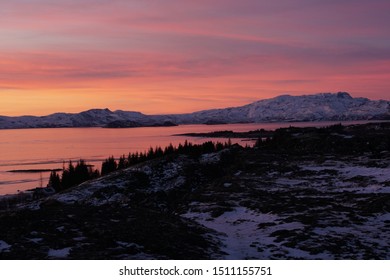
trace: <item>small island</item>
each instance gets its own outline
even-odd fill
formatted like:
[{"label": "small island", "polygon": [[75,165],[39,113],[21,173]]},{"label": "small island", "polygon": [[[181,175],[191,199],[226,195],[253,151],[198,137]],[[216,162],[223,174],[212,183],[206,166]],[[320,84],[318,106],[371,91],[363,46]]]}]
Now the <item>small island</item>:
[{"label": "small island", "polygon": [[259,129],[261,130],[257,130],[245,132],[234,132],[230,130],[199,133],[192,133],[176,134],[173,136],[187,136],[194,137],[215,138],[244,138],[255,139],[271,137],[273,136],[274,132],[269,130]]},{"label": "small island", "polygon": [[166,121],[159,123],[155,123],[145,124],[134,121],[128,121],[120,120],[116,120],[105,125],[104,128],[127,128],[146,127],[167,127],[178,126],[178,125],[170,121]]}]

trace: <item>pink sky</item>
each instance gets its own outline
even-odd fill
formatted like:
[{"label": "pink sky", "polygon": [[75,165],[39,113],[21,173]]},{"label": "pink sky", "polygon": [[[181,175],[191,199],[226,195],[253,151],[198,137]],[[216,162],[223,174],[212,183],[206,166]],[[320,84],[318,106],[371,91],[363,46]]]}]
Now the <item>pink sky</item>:
[{"label": "pink sky", "polygon": [[390,69],[390,1],[386,0],[277,0],[206,0],[191,1],[177,0],[81,0],[50,1],[46,0],[0,1],[0,115],[43,115],[55,112],[77,112],[93,108],[104,108],[140,111],[146,113],[180,113],[213,108],[243,105],[258,100],[284,94],[296,95],[323,92],[349,91],[352,96],[376,99],[389,99]]}]

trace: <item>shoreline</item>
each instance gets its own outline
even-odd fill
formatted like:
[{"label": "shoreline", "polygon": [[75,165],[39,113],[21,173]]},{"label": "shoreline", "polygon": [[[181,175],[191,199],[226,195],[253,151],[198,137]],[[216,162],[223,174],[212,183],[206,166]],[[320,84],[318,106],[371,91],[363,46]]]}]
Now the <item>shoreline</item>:
[{"label": "shoreline", "polygon": [[326,120],[277,120],[273,121],[251,122],[242,122],[220,123],[215,123],[211,124],[207,123],[186,123],[170,125],[148,125],[117,127],[108,127],[107,125],[89,126],[54,126],[26,127],[0,127],[0,131],[14,130],[18,130],[51,129],[87,129],[91,128],[114,129],[112,130],[121,129],[126,129],[149,128],[161,128],[168,127],[166,128],[181,126],[179,127],[185,126],[198,125],[200,126],[205,125],[210,127],[222,125],[246,125],[250,124],[257,125],[266,125],[264,126],[275,124],[292,124],[327,123],[353,123],[360,124],[377,122],[379,123],[386,122],[390,122],[390,119],[366,119],[344,120],[335,119],[337,120],[328,119],[330,120],[325,119]]},{"label": "shoreline", "polygon": [[[15,207],[11,208],[0,198],[0,204],[8,208],[0,212],[0,225],[8,230],[0,233],[0,239],[10,245],[9,249],[0,253],[0,259],[44,259],[50,256],[51,249],[60,250],[67,249],[63,259],[132,259],[136,258],[161,259],[386,259],[390,257],[387,245],[382,242],[389,239],[390,183],[390,123],[344,126],[336,125],[324,128],[278,128],[271,139],[260,140],[252,148],[233,145],[217,151],[206,150],[202,153],[193,153],[189,144],[181,148],[184,153],[169,154],[142,162],[45,197],[38,197],[31,202],[23,201],[34,194],[21,194],[14,199]],[[38,237],[39,243],[31,242]],[[38,195],[43,195],[40,189]]]},{"label": "shoreline", "polygon": [[45,173],[54,171],[57,172],[62,170],[61,168],[57,168],[55,169],[29,169],[13,170],[9,170],[5,172],[14,173]]}]

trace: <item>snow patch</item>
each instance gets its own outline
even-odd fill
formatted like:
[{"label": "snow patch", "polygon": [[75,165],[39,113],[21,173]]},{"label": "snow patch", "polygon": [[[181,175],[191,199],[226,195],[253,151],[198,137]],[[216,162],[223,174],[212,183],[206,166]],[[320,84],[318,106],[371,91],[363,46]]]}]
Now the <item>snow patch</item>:
[{"label": "snow patch", "polygon": [[58,250],[50,248],[48,252],[48,257],[51,258],[64,259],[68,257],[71,249],[71,247],[65,247],[67,248],[57,249]]},{"label": "snow patch", "polygon": [[5,252],[9,250],[12,246],[5,242],[6,241],[0,240],[0,252]]},{"label": "snow patch", "polygon": [[338,171],[341,171],[346,178],[352,178],[357,176],[374,177],[374,178],[377,182],[382,183],[390,180],[390,168],[380,168],[366,167],[356,166],[352,166],[350,167],[346,167]]},{"label": "snow patch", "polygon": [[205,164],[216,163],[220,161],[220,153],[207,153],[209,154],[204,154],[199,158],[199,162],[202,164]]},{"label": "snow patch", "polygon": [[34,243],[38,243],[43,241],[43,238],[29,238],[28,240]]},{"label": "snow patch", "polygon": [[64,226],[60,226],[56,228],[58,231],[63,232],[65,228]]},{"label": "snow patch", "polygon": [[294,186],[301,185],[308,182],[305,180],[292,179],[284,178],[280,178],[276,180],[275,179],[275,183],[279,185],[290,186]]},{"label": "snow patch", "polygon": [[220,238],[224,245],[223,251],[227,254],[225,259],[255,259],[259,257],[259,253],[255,247],[251,246],[254,242],[264,242],[263,236],[259,235],[258,225],[262,223],[273,223],[279,216],[268,213],[259,213],[244,207],[236,207],[233,211],[227,212],[216,218],[212,219],[209,213],[189,212],[183,215],[183,217],[192,219],[206,227],[207,227],[221,233]]}]

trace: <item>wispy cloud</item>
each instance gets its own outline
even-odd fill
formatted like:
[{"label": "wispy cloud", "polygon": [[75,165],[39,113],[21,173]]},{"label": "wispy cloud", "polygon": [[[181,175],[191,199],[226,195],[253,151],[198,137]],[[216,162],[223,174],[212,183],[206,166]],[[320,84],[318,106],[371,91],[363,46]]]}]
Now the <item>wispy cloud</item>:
[{"label": "wispy cloud", "polygon": [[[2,97],[0,111],[12,106],[15,112],[26,109],[17,102],[13,102],[10,94],[3,98],[5,92],[16,88],[20,94],[51,96],[50,107],[41,110],[52,111],[60,110],[53,107],[56,99],[64,101],[62,94],[70,93],[84,101],[86,91],[89,97],[93,91],[101,107],[138,106],[138,108],[122,108],[158,113],[158,108],[166,108],[178,111],[214,108],[222,104],[229,106],[288,92],[295,94],[323,91],[347,90],[358,96],[364,95],[376,98],[386,98],[390,71],[389,0],[345,0],[331,1],[309,0],[270,1],[260,0],[203,0],[195,1],[161,0],[130,1],[120,0],[51,1],[47,0],[15,0],[0,2],[0,86]],[[142,96],[154,101],[150,104],[141,100]]]}]

